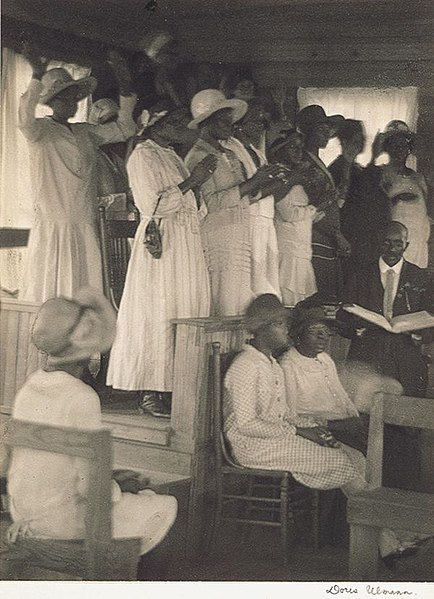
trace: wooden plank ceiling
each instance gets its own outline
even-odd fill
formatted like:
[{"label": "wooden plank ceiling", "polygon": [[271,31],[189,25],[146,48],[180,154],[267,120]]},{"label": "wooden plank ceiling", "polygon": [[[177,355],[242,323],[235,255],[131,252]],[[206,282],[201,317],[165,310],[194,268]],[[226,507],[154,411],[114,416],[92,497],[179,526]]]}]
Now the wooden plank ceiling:
[{"label": "wooden plank ceiling", "polygon": [[219,41],[226,52],[243,60],[246,54],[251,53],[256,43],[277,40],[289,41],[310,40],[361,39],[379,37],[379,42],[385,37],[403,42],[416,39],[427,42],[432,38],[434,27],[434,2],[424,0],[300,0],[2,0],[2,14],[19,22],[30,23],[51,29],[68,32],[79,37],[132,48],[136,47],[145,32],[157,29],[169,29],[176,33],[180,41],[186,42],[188,47],[199,52],[211,41],[214,48]]}]

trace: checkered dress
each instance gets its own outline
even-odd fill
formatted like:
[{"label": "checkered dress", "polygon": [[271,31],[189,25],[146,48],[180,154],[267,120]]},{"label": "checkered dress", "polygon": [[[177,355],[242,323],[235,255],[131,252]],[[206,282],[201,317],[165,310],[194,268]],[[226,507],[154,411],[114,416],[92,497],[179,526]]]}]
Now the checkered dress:
[{"label": "checkered dress", "polygon": [[234,457],[245,466],[288,471],[301,483],[312,488],[323,489],[337,488],[357,477],[358,473],[355,466],[344,449],[327,448],[297,435],[294,423],[298,424],[295,415],[295,410],[291,411],[286,402],[283,371],[275,359],[269,358],[252,346],[248,346],[236,357],[225,377],[223,409],[224,417],[224,431],[231,445]]}]

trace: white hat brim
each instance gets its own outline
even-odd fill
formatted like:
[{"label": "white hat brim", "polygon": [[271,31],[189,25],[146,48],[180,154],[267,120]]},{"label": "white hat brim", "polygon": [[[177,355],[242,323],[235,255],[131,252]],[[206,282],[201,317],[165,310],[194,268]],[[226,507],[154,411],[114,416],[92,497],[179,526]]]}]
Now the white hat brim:
[{"label": "white hat brim", "polygon": [[54,92],[45,94],[40,96],[39,103],[45,104],[66,89],[73,86],[77,86],[79,88],[77,96],[77,100],[81,100],[89,95],[94,92],[97,86],[97,81],[94,77],[91,76],[77,80],[73,80],[66,82],[59,88]]},{"label": "white hat brim", "polygon": [[248,104],[245,101],[236,99],[229,99],[220,102],[217,104],[210,110],[191,120],[188,125],[188,129],[197,129],[199,124],[208,118],[217,111],[228,108],[233,110],[232,118],[232,122],[234,123],[241,119],[246,113],[248,108]]}]

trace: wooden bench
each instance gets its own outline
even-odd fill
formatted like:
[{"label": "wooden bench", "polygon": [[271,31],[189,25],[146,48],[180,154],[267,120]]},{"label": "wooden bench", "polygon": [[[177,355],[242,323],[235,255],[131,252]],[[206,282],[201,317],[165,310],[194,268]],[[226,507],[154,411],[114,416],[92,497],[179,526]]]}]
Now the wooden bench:
[{"label": "wooden bench", "polygon": [[423,534],[434,534],[434,495],[398,489],[382,487],[383,439],[384,423],[434,430],[434,417],[433,400],[403,396],[378,395],[371,410],[367,462],[367,479],[371,489],[349,498],[347,508],[347,519],[350,526],[349,580],[376,580],[378,560],[378,538],[381,527]]},{"label": "wooden bench", "polygon": [[11,449],[21,447],[79,457],[89,460],[89,486],[86,499],[85,536],[84,540],[65,540],[30,538],[22,538],[13,543],[6,542],[2,549],[0,558],[2,579],[7,580],[25,579],[25,566],[32,566],[53,570],[80,577],[86,580],[136,580],[138,562],[140,554],[140,539],[136,538],[114,540],[111,536],[111,481],[112,475],[111,438],[109,430],[89,431],[11,420],[7,427],[4,442]]}]

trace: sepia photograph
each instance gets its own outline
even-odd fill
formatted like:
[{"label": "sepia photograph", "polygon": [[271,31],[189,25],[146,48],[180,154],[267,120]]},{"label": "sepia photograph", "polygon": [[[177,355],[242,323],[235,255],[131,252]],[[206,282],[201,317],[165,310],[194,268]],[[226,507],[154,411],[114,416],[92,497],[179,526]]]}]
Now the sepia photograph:
[{"label": "sepia photograph", "polygon": [[233,592],[254,599],[269,596],[414,596],[424,599],[434,595],[434,7],[430,0],[1,0],[0,351],[0,590],[10,599],[130,594],[157,593],[207,593],[211,599]]}]

